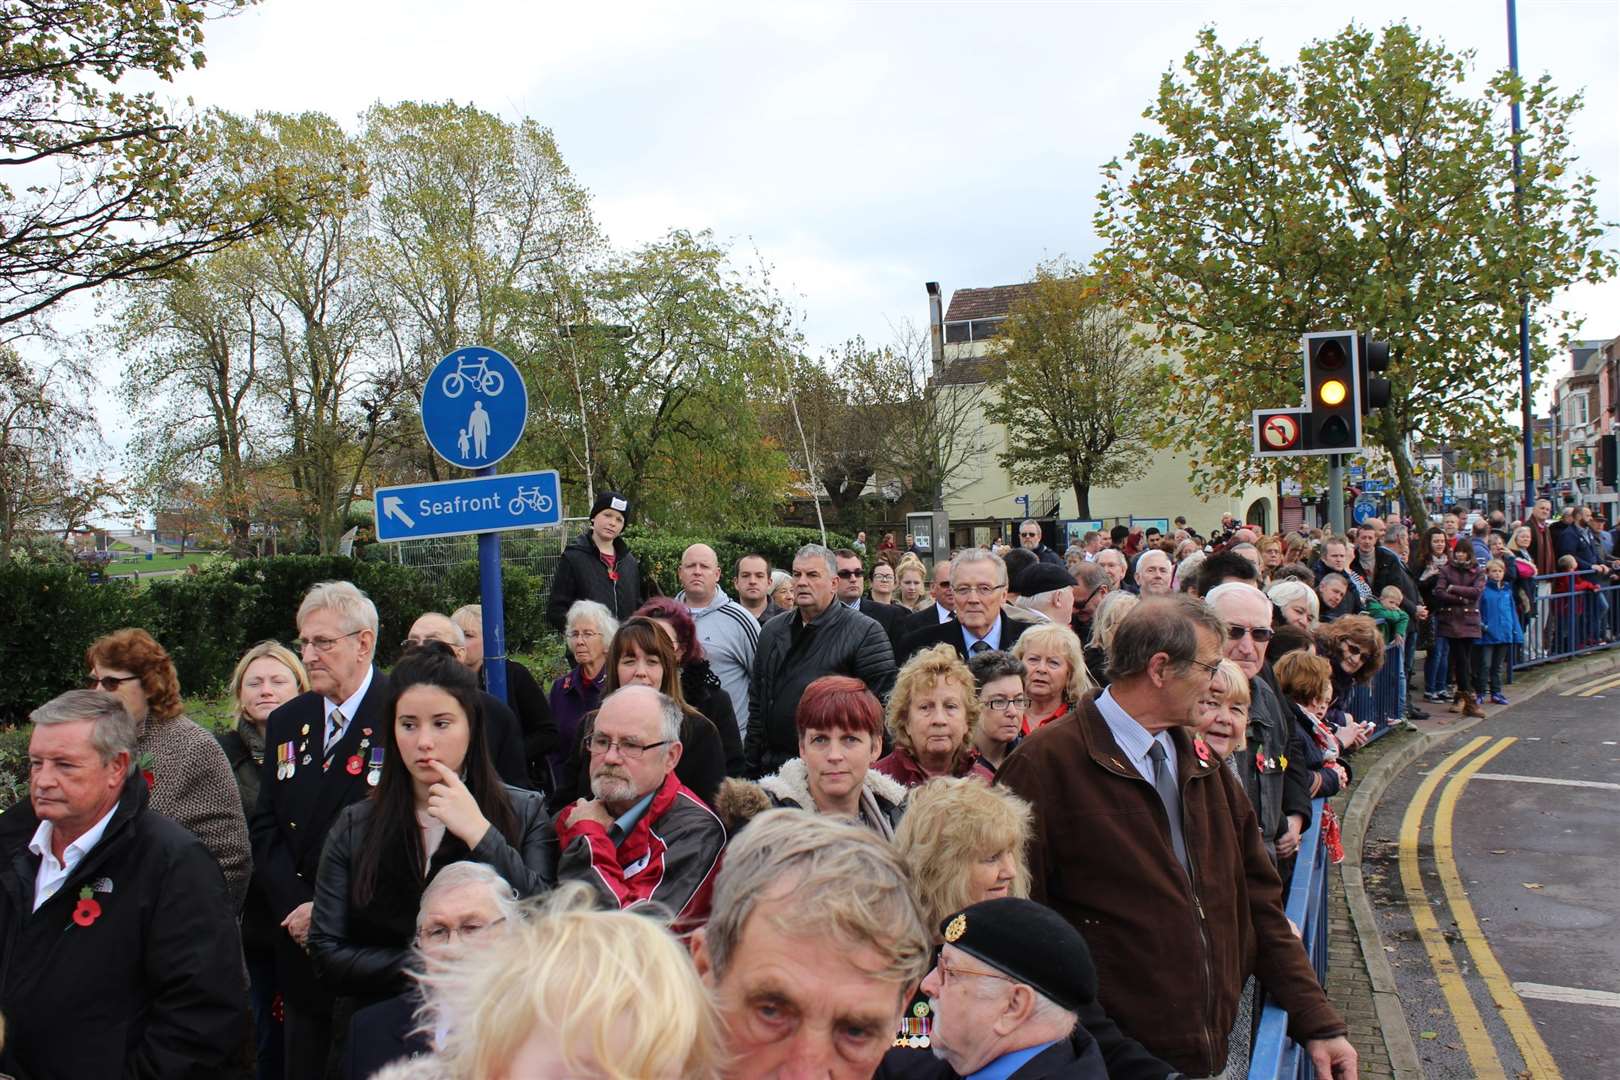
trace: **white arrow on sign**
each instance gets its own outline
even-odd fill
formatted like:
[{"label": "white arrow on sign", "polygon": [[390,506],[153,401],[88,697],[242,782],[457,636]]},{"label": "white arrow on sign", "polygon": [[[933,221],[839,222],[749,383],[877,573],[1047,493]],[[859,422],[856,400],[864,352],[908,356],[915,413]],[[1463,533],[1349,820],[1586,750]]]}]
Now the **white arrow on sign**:
[{"label": "white arrow on sign", "polygon": [[383,504],[385,517],[395,517],[408,528],[414,528],[417,523],[403,509],[403,500],[397,496],[384,496]]}]

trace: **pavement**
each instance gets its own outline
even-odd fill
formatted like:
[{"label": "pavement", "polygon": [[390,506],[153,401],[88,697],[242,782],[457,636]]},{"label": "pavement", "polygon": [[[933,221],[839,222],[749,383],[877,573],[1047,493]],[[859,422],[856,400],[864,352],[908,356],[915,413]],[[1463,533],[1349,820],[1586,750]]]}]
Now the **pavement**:
[{"label": "pavement", "polygon": [[1620,888],[1620,835],[1610,811],[1620,790],[1620,650],[1524,672],[1508,693],[1513,705],[1488,708],[1486,719],[1463,720],[1431,705],[1432,718],[1391,733],[1353,756],[1357,782],[1341,804],[1347,859],[1330,879],[1328,993],[1345,1014],[1361,1059],[1361,1076],[1378,1080],[1479,1077],[1533,1079],[1620,1077],[1612,1048],[1620,1031]]}]

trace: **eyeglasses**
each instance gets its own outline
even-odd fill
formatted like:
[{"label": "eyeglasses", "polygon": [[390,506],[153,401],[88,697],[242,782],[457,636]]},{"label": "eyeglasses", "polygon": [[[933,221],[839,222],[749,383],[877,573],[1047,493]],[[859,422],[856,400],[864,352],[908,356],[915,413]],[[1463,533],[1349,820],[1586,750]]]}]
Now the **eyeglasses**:
[{"label": "eyeglasses", "polygon": [[848,580],[860,578],[864,576],[864,570],[860,569],[841,569],[835,572],[840,579]]},{"label": "eyeglasses", "polygon": [[1022,712],[1030,706],[1030,698],[1023,696],[1011,698],[999,697],[988,698],[983,705],[992,711],[999,712],[1006,712],[1011,706]]},{"label": "eyeglasses", "polygon": [[1204,662],[1195,658],[1191,658],[1188,663],[1203,669],[1208,673],[1212,681],[1219,671],[1219,663],[1213,664]]},{"label": "eyeglasses", "polygon": [[119,677],[109,676],[97,677],[92,675],[86,678],[86,688],[93,689],[99,688],[107,693],[115,693],[122,683],[140,679],[138,675]]},{"label": "eyeglasses", "polygon": [[957,597],[966,598],[976,595],[982,598],[989,598],[1005,587],[1001,585],[987,585],[983,584],[975,585],[964,584],[951,586],[951,590]]},{"label": "eyeglasses", "polygon": [[504,917],[487,923],[471,922],[454,927],[438,925],[424,928],[419,932],[420,938],[425,942],[435,945],[443,945],[456,938],[464,940],[478,936],[492,927],[504,922]]},{"label": "eyeglasses", "polygon": [[1262,644],[1269,642],[1274,635],[1274,630],[1269,627],[1258,627],[1234,625],[1228,625],[1227,636],[1231,641],[1238,641],[1247,636],[1257,643]]},{"label": "eyeglasses", "polygon": [[569,640],[582,641],[593,639],[601,636],[596,630],[590,629],[578,629],[568,631],[567,636]]},{"label": "eyeglasses", "polygon": [[592,756],[604,756],[612,749],[616,747],[623,758],[627,760],[639,760],[646,751],[669,745],[672,740],[667,740],[646,744],[635,741],[623,740],[616,740],[602,734],[593,734],[583,742],[584,749]]},{"label": "eyeglasses", "polygon": [[1018,982],[1009,976],[992,972],[973,971],[951,966],[942,959],[936,960],[936,965],[942,976],[941,982],[942,986],[953,979],[971,977],[981,977],[999,979],[1004,981],[1013,982]]},{"label": "eyeglasses", "polygon": [[292,643],[294,649],[300,653],[304,652],[308,647],[312,647],[321,654],[329,653],[342,639],[356,636],[364,630],[357,630],[334,637],[318,637],[307,639],[301,638],[295,639]]}]

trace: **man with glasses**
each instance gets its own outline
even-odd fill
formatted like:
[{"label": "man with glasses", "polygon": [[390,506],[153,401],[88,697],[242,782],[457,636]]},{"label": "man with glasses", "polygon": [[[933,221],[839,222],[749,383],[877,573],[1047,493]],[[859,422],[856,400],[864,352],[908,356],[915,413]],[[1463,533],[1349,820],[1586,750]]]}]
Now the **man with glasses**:
[{"label": "man with glasses", "polygon": [[688,929],[707,920],[712,882],[726,838],[721,822],[703,800],[682,784],[674,772],[683,750],[679,737],[683,712],[674,700],[649,687],[630,684],[604,698],[583,748],[588,757],[592,798],[581,798],[560,812],[555,823],[560,847],[559,880],[581,880],[592,886],[609,905],[624,909],[651,903],[668,913],[676,930]]},{"label": "man with glasses", "polygon": [[366,797],[372,789],[366,780],[371,756],[382,748],[387,676],[374,666],[379,619],[373,602],[351,582],[317,583],[306,595],[297,613],[298,648],[312,688],[277,708],[268,718],[259,799],[249,824],[254,856],[254,874],[285,934],[277,940],[277,984],[283,990],[286,1075],[318,1077],[324,1075],[331,1040],[332,994],[318,984],[306,948],[318,865],[329,827],[347,805]]},{"label": "man with glasses", "polygon": [[1002,611],[1007,585],[1006,565],[1001,558],[986,551],[969,548],[957,555],[952,566],[952,589],[955,599],[955,612],[950,621],[913,631],[903,639],[900,649],[900,664],[919,651],[940,643],[950,644],[965,662],[983,652],[1009,649],[1031,623],[1008,620]]},{"label": "man with glasses", "polygon": [[773,620],[762,629],[750,684],[745,752],[749,777],[755,779],[775,773],[798,754],[798,733],[794,715],[801,695],[811,682],[824,675],[837,674],[859,678],[881,701],[887,694],[895,680],[894,652],[888,636],[875,620],[836,601],[838,559],[832,550],[812,543],[799,549],[793,561],[794,613]]},{"label": "man with glasses", "polygon": [[[439,871],[423,892],[416,921],[416,956],[419,969],[452,960],[466,945],[508,933],[521,917],[514,888],[488,864],[467,861],[450,864]],[[414,989],[354,1012],[344,1055],[344,1080],[367,1080],[395,1061],[433,1052],[431,1034],[421,1030],[415,1015],[421,1004],[420,991]]]},{"label": "man with glasses", "polygon": [[1237,665],[1249,683],[1251,699],[1247,743],[1255,752],[1235,754],[1232,761],[1258,817],[1261,835],[1275,861],[1293,858],[1311,815],[1310,777],[1305,769],[1306,752],[1301,731],[1281,697],[1265,659],[1272,636],[1272,601],[1250,582],[1231,582],[1214,587],[1205,598],[1226,624],[1225,656]]},{"label": "man with glasses", "polygon": [[[1087,938],[1097,964],[1103,1006],[1123,1032],[1190,1077],[1220,1076],[1245,979],[1250,972],[1290,1017],[1290,1031],[1301,1040],[1320,1074],[1353,1075],[1356,1057],[1342,1018],[1329,1003],[1283,910],[1281,885],[1261,838],[1254,810],[1236,777],[1210,755],[1198,755],[1187,731],[1224,655],[1227,625],[1203,600],[1179,594],[1142,600],[1118,625],[1109,662],[1109,689],[1078,703],[1072,721],[1047,727],[1007,759],[995,780],[1031,803],[1035,825],[1029,851],[1032,899],[1053,909]],[[1188,994],[1188,971],[1200,989]]]},{"label": "man with glasses", "polygon": [[838,602],[877,621],[892,642],[897,624],[904,621],[911,613],[899,606],[875,601],[862,596],[865,583],[865,569],[861,557],[852,549],[838,549],[835,554],[837,584],[835,593]]},{"label": "man with glasses", "polygon": [[1044,543],[1042,529],[1039,523],[1031,519],[1026,519],[1020,524],[1018,533],[1020,546],[1036,555],[1041,562],[1063,566],[1064,559],[1054,550]]}]

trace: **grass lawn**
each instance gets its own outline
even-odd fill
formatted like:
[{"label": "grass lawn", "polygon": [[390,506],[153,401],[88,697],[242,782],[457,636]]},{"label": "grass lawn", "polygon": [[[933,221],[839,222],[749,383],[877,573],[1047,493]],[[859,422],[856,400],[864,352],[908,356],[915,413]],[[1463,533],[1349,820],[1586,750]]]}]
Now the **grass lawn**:
[{"label": "grass lawn", "polygon": [[132,559],[118,559],[109,564],[106,573],[110,576],[124,576],[136,573],[146,574],[151,572],[180,570],[190,565],[207,565],[222,556],[214,553],[189,553],[183,557],[176,555],[157,555],[149,561],[143,555]]}]

